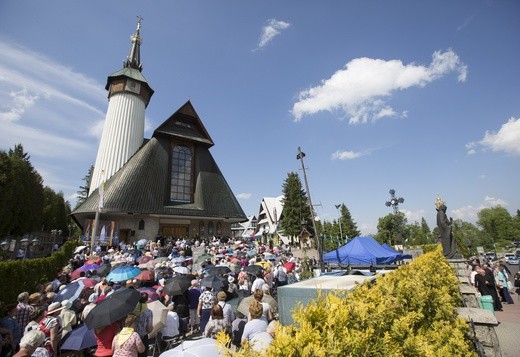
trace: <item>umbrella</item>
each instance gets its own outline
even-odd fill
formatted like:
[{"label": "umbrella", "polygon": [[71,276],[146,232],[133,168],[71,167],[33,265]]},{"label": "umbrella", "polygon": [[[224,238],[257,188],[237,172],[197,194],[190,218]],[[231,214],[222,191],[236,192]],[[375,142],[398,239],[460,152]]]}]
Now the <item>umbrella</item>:
[{"label": "umbrella", "polygon": [[110,272],[111,273],[107,276],[107,280],[110,281],[119,282],[134,278],[141,273],[140,269],[134,266],[123,266],[116,268]]},{"label": "umbrella", "polygon": [[208,253],[204,254],[203,254],[197,257],[194,262],[197,263],[201,263],[207,260],[211,260],[213,256],[212,254],[206,254]]},{"label": "umbrella", "polygon": [[210,275],[223,275],[227,274],[231,272],[230,268],[227,266],[222,266],[218,265],[220,266],[215,266],[208,269],[207,274]]},{"label": "umbrella", "polygon": [[254,249],[250,250],[249,250],[245,253],[249,256],[253,256],[257,254],[257,251]]},{"label": "umbrella", "polygon": [[182,295],[191,285],[191,281],[195,278],[191,275],[182,276],[178,275],[166,281],[163,290],[163,292],[171,296]]},{"label": "umbrella", "polygon": [[79,253],[88,247],[84,245],[82,245],[77,247],[76,247],[74,251],[74,254],[78,254]]},{"label": "umbrella", "polygon": [[74,301],[79,298],[79,297],[81,293],[85,287],[85,285],[81,279],[77,281],[69,284],[63,289],[58,292],[54,300],[56,302],[60,302],[64,300],[70,300],[71,302]]},{"label": "umbrella", "polygon": [[[238,305],[237,310],[238,311],[247,316],[249,312],[249,307],[253,300],[254,300],[254,296],[251,295],[243,298]],[[263,294],[262,302],[264,303],[268,303],[273,314],[276,314],[278,311],[278,304],[274,298],[272,296]]]},{"label": "umbrella", "polygon": [[137,241],[136,245],[143,246],[147,243],[147,240],[145,239],[139,239],[141,240]]},{"label": "umbrella", "polygon": [[293,271],[295,267],[295,263],[293,262],[287,262],[283,265],[287,271],[288,272]]},{"label": "umbrella", "polygon": [[154,258],[153,257],[149,255],[144,255],[146,256],[143,256],[138,259],[138,263],[140,264],[144,264],[149,262],[150,261],[154,260]]},{"label": "umbrella", "polygon": [[157,257],[159,258],[155,258],[153,261],[154,264],[161,263],[165,261],[169,261],[169,258],[167,257]]},{"label": "umbrella", "polygon": [[128,314],[134,310],[140,299],[141,295],[138,290],[131,288],[123,288],[116,291],[101,301],[90,311],[85,320],[86,325],[91,329],[110,325],[113,323],[122,319]]},{"label": "umbrella", "polygon": [[113,267],[109,264],[102,264],[97,270],[98,275],[101,276],[105,276],[109,274],[112,268]]},{"label": "umbrella", "polygon": [[189,274],[189,271],[187,267],[179,266],[173,268],[173,271],[178,273],[181,274]]},{"label": "umbrella", "polygon": [[134,278],[143,281],[154,281],[155,277],[155,276],[154,272],[147,270],[143,270]]},{"label": "umbrella", "polygon": [[261,262],[257,262],[256,265],[262,266],[265,270],[266,269],[270,266],[270,263],[267,261],[259,261]]},{"label": "umbrella", "polygon": [[201,286],[210,287],[215,290],[219,290],[223,287],[229,285],[228,280],[221,277],[213,275],[214,276],[208,276],[202,279],[201,282]]},{"label": "umbrella", "polygon": [[245,267],[244,270],[245,271],[250,274],[255,275],[259,272],[263,270],[263,267],[260,265],[249,265]]},{"label": "umbrella", "polygon": [[84,284],[85,288],[91,288],[95,286],[98,282],[96,279],[90,278],[84,278],[86,279],[81,279],[81,282]]},{"label": "umbrella", "polygon": [[67,350],[80,351],[97,345],[95,334],[93,329],[89,329],[85,324],[82,324],[65,335],[62,341],[60,348],[62,350]]},{"label": "umbrella", "polygon": [[159,299],[159,295],[155,289],[148,287],[143,287],[145,288],[141,288],[137,289],[138,291],[147,293],[148,295],[148,303],[155,301]]},{"label": "umbrella", "polygon": [[264,253],[264,255],[265,259],[270,260],[276,260],[276,255],[269,253]]},{"label": "umbrella", "polygon": [[217,344],[215,339],[209,338],[204,338],[196,340],[186,340],[176,347],[172,349],[165,351],[158,357],[218,357],[219,355]]},{"label": "umbrella", "polygon": [[90,264],[85,264],[72,272],[70,275],[70,277],[72,280],[77,279],[80,275],[81,272],[85,272],[89,270],[96,270],[101,266],[97,264],[92,263]]},{"label": "umbrella", "polygon": [[182,256],[178,256],[180,257],[173,258],[170,260],[174,263],[182,263],[186,261],[187,259],[184,257]]},{"label": "umbrella", "polygon": [[147,304],[148,309],[152,310],[153,318],[152,322],[153,326],[153,330],[148,334],[152,339],[162,328],[166,326],[167,316],[168,310],[166,306],[159,301],[154,301]]}]

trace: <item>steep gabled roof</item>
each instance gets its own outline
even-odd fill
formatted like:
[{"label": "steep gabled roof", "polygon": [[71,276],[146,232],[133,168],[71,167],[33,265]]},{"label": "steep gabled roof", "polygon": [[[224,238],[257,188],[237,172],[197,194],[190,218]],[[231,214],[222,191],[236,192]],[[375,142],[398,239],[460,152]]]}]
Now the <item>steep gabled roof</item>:
[{"label": "steep gabled roof", "polygon": [[190,101],[189,100],[174,113],[154,131],[153,137],[164,135],[176,137],[182,139],[206,144],[209,148],[214,145],[214,143]]}]

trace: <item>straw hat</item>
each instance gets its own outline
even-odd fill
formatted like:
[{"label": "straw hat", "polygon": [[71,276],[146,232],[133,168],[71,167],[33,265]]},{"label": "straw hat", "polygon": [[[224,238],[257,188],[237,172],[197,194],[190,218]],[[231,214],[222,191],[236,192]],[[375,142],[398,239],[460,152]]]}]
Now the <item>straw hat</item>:
[{"label": "straw hat", "polygon": [[48,306],[47,313],[48,315],[62,310],[63,308],[60,302],[54,302]]}]

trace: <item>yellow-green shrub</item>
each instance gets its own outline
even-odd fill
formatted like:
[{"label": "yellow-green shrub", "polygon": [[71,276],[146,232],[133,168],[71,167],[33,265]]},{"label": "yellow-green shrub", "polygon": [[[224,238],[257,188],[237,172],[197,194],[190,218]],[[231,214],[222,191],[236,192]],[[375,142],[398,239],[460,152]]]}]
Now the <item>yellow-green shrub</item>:
[{"label": "yellow-green shrub", "polygon": [[[415,259],[413,262],[387,275],[378,277],[375,284],[366,283],[359,286],[345,298],[343,292],[336,292],[320,295],[316,300],[304,307],[300,306],[296,308],[293,317],[295,324],[282,327],[277,331],[275,339],[263,356],[441,356],[475,356],[474,350],[467,336],[468,325],[454,313],[454,307],[460,305],[459,283],[450,266],[439,249]],[[234,353],[235,356],[260,356],[248,348]],[[227,350],[228,356],[234,354]]]}]

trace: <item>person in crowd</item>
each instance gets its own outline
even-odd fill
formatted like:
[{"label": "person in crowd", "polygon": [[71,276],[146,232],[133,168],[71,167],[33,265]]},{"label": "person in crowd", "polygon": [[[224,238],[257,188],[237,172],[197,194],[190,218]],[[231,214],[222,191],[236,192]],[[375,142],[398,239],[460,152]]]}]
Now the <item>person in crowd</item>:
[{"label": "person in crowd", "polygon": [[263,295],[262,302],[267,303],[268,303],[274,319],[276,317],[278,313],[278,304],[276,299],[272,297],[271,292],[271,290],[267,284],[264,284],[262,287]]},{"label": "person in crowd", "polygon": [[0,320],[0,327],[7,329],[11,331],[12,345],[13,348],[12,353],[15,353],[18,349],[19,344],[22,336],[23,330],[21,330],[16,317],[17,307],[17,303],[12,303],[14,304],[9,304],[4,307],[4,311],[5,311],[4,315]]},{"label": "person in crowd", "polygon": [[91,310],[96,306],[96,302],[99,297],[97,293],[93,293],[89,295],[88,299],[88,303],[84,308],[81,314],[81,320],[84,321],[85,321],[86,318]]},{"label": "person in crowd", "polygon": [[228,279],[228,286],[227,291],[230,296],[237,296],[236,293],[238,289],[238,285],[235,283],[235,279],[233,276],[229,276]]},{"label": "person in crowd", "polygon": [[262,305],[263,311],[262,316],[266,321],[267,322],[271,322],[269,321],[273,320],[273,315],[270,306],[267,302],[262,302],[263,297],[264,295],[262,289],[258,289],[254,291],[253,295],[254,299]]},{"label": "person in crowd", "polygon": [[45,335],[40,329],[36,329],[28,332],[23,336],[20,342],[20,350],[13,357],[28,357],[32,356],[39,357],[48,357],[49,355],[46,349],[41,347],[45,339]]},{"label": "person in crowd", "polygon": [[191,285],[188,291],[189,315],[189,322],[190,334],[197,330],[200,322],[198,315],[198,309],[199,299],[201,292],[199,285],[199,281],[196,279],[191,280]]},{"label": "person in crowd", "polygon": [[262,285],[265,284],[265,280],[263,279],[263,275],[262,271],[258,271],[256,275],[256,279],[253,282],[251,286],[251,292],[261,289]]},{"label": "person in crowd", "polygon": [[211,319],[206,325],[204,331],[203,336],[209,338],[216,338],[216,335],[220,332],[225,332],[229,335],[231,335],[231,325],[229,321],[224,318],[223,311],[222,307],[218,303],[212,307],[211,312]]},{"label": "person in crowd", "polygon": [[248,321],[246,316],[244,314],[237,310],[236,313],[236,317],[234,321],[232,323],[231,329],[232,333],[231,334],[232,344],[238,348],[240,348],[241,344],[241,340],[244,329],[245,326]]},{"label": "person in crowd", "polygon": [[135,330],[139,335],[141,340],[145,347],[145,351],[139,352],[139,357],[146,357],[148,353],[148,347],[149,349],[148,340],[148,335],[153,329],[153,314],[151,310],[147,308],[148,294],[142,291],[139,302],[133,312],[137,319],[135,323]]},{"label": "person in crowd", "polygon": [[35,293],[30,294],[28,300],[28,304],[33,307],[42,306],[42,296],[39,292],[35,292]]},{"label": "person in crowd", "polygon": [[251,345],[253,350],[259,353],[264,352],[269,346],[274,339],[275,334],[277,329],[279,325],[278,321],[273,320],[268,325],[265,332],[261,332],[257,334],[252,338],[250,340]]},{"label": "person in crowd", "polygon": [[168,310],[167,317],[165,327],[162,328],[161,333],[163,339],[167,340],[179,335],[179,317],[176,311],[174,303],[168,306]]},{"label": "person in crowd", "polygon": [[507,283],[508,281],[506,277],[506,274],[502,266],[498,265],[495,269],[497,278],[497,283],[499,291],[501,290],[501,295],[503,299],[502,302],[505,302],[509,304],[514,304],[514,302],[509,292]]},{"label": "person in crowd", "polygon": [[140,354],[145,352],[145,345],[141,339],[138,332],[134,328],[137,318],[134,314],[129,314],[125,319],[122,330],[114,337],[112,345],[113,355],[115,357],[138,357]]},{"label": "person in crowd", "polygon": [[235,318],[232,306],[228,303],[226,301],[227,296],[225,292],[221,291],[217,293],[217,299],[218,303],[217,303],[222,309],[224,318],[231,324]]},{"label": "person in crowd", "polygon": [[263,313],[263,308],[262,304],[255,299],[251,303],[249,307],[249,314],[250,320],[245,324],[244,329],[241,340],[242,345],[245,341],[249,341],[257,334],[266,331],[268,324],[266,320],[262,319]]},{"label": "person in crowd", "polygon": [[492,296],[494,303],[494,307],[495,311],[502,311],[502,305],[498,296],[496,288],[493,274],[491,274],[491,278],[483,267],[478,267],[477,270],[478,274],[475,277],[475,283],[476,287],[482,296],[487,295]]},{"label": "person in crowd", "polygon": [[279,265],[276,270],[275,269],[274,276],[275,286],[277,287],[287,285],[288,281],[287,272],[286,274],[285,268],[281,265]]},{"label": "person in crowd", "polygon": [[23,292],[18,295],[17,299],[18,303],[16,309],[16,313],[15,317],[18,323],[23,335],[25,328],[30,321],[31,314],[34,309],[28,302],[29,296],[29,292]]},{"label": "person in crowd", "polygon": [[59,315],[62,325],[62,338],[69,332],[77,325],[77,319],[76,314],[72,309],[71,311],[72,303],[70,300],[63,300],[61,303],[63,309],[61,311]]},{"label": "person in crowd", "polygon": [[94,357],[109,357],[113,355],[113,342],[114,338],[120,330],[120,325],[116,322],[110,325],[94,329],[94,334],[96,338],[96,345],[97,347],[94,353]]},{"label": "person in crowd", "polygon": [[45,333],[46,338],[44,343],[44,347],[48,350],[51,357],[58,357],[59,353],[59,346],[61,341],[62,331],[61,321],[59,317],[62,307],[60,302],[54,302],[49,305],[47,309],[47,313],[43,320],[39,324],[39,329]]},{"label": "person in crowd", "polygon": [[23,334],[25,334],[29,331],[40,328],[39,327],[39,323],[43,318],[45,314],[46,311],[40,306],[36,306],[38,307],[34,307],[30,317],[30,321],[29,322],[26,326],[23,332]]},{"label": "person in crowd", "polygon": [[198,315],[200,322],[199,327],[199,331],[203,333],[206,325],[209,320],[211,314],[211,310],[216,301],[215,297],[211,291],[211,287],[207,287],[201,294],[199,298],[198,309]]}]

